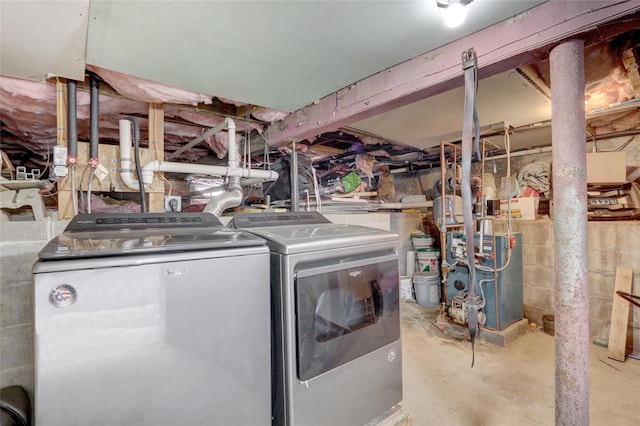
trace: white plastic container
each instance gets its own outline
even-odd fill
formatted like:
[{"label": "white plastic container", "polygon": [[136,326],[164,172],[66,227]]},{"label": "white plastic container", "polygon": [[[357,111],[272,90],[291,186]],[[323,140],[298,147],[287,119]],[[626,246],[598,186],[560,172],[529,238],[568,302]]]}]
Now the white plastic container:
[{"label": "white plastic container", "polygon": [[414,292],[413,287],[412,278],[407,276],[400,276],[400,285],[401,297],[403,301],[411,300],[415,300]]},{"label": "white plastic container", "polygon": [[440,277],[439,273],[423,272],[414,274],[413,281],[415,289],[415,297],[418,304],[425,307],[434,308],[440,306],[440,295],[441,291],[440,287]]},{"label": "white plastic container", "polygon": [[439,249],[429,248],[420,248],[416,250],[416,257],[418,266],[417,268],[417,272],[434,272],[439,273],[440,269],[439,259],[440,255]]},{"label": "white plastic container", "polygon": [[413,235],[412,238],[412,242],[413,246],[415,249],[422,248],[433,248],[434,242],[434,237],[430,235]]},{"label": "white plastic container", "polygon": [[416,266],[416,256],[415,251],[407,251],[406,254],[406,275],[410,280],[415,272]]}]

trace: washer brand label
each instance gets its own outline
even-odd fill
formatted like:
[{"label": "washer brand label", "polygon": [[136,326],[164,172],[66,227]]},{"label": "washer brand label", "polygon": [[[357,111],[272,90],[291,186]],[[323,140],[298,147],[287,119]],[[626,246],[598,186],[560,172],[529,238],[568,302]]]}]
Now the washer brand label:
[{"label": "washer brand label", "polygon": [[362,271],[360,270],[356,270],[352,272],[349,272],[349,275],[354,278],[362,274]]},{"label": "washer brand label", "polygon": [[55,306],[60,308],[68,306],[72,304],[76,301],[77,296],[75,288],[70,285],[62,284],[52,289],[49,296],[50,302]]},{"label": "washer brand label", "polygon": [[395,361],[396,357],[396,353],[395,349],[390,349],[387,356],[388,360],[390,363]]}]

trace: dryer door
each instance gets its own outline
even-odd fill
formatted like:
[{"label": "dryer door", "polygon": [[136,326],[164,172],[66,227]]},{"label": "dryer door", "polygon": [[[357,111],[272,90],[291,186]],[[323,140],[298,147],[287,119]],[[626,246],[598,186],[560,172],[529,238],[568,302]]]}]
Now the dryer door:
[{"label": "dryer door", "polygon": [[397,255],[371,254],[368,258],[344,262],[344,258],[329,261],[324,265],[298,270],[296,274],[296,288],[297,366],[298,378],[303,381],[310,379],[373,351],[399,339],[400,335],[399,316],[399,276]]}]

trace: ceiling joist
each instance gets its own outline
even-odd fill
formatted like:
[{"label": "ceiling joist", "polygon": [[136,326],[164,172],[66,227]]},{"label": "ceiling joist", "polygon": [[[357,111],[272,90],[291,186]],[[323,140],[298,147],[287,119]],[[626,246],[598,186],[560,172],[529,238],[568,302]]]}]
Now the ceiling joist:
[{"label": "ceiling joist", "polygon": [[[586,32],[601,24],[638,12],[640,5],[636,2],[622,2],[614,4],[610,2],[570,2],[550,1],[512,19],[500,23],[380,72],[325,97],[316,102],[293,113],[280,122],[275,123],[269,127],[270,142],[275,146],[315,137],[322,133],[335,130],[351,123],[443,92],[461,84],[460,78],[462,74],[461,53],[472,47],[476,48],[481,77],[486,77],[533,61],[534,52],[566,39]],[[518,25],[519,38],[513,39],[513,25]]]}]

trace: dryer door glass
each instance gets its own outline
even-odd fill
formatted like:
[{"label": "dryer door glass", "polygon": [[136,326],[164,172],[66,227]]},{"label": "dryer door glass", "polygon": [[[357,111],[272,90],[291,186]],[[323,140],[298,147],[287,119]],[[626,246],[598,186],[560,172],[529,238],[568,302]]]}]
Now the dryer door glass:
[{"label": "dryer door glass", "polygon": [[399,279],[397,259],[389,260],[369,259],[361,262],[342,262],[316,269],[317,273],[313,271],[300,271],[296,277],[297,339],[297,360],[298,376],[300,380],[307,380],[375,350],[399,339],[400,332],[399,321]]}]

